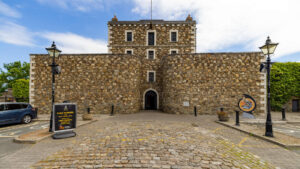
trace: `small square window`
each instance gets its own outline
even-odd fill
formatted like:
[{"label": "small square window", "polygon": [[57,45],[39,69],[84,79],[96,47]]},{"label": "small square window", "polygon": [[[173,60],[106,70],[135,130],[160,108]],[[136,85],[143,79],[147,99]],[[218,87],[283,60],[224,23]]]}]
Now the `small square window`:
[{"label": "small square window", "polygon": [[169,53],[173,54],[177,54],[177,50],[171,50],[171,52]]},{"label": "small square window", "polygon": [[132,49],[128,49],[124,52],[127,54],[133,54],[133,50]]},{"label": "small square window", "polygon": [[132,37],[132,32],[127,32],[126,35],[126,40],[129,42],[131,42],[133,38]]},{"label": "small square window", "polygon": [[177,42],[177,32],[171,32],[171,42]]},{"label": "small square window", "polygon": [[149,72],[148,73],[148,82],[155,82],[155,72],[153,71]]},{"label": "small square window", "polygon": [[153,60],[155,56],[154,55],[155,51],[154,53],[154,50],[148,50],[148,59],[149,59]]}]

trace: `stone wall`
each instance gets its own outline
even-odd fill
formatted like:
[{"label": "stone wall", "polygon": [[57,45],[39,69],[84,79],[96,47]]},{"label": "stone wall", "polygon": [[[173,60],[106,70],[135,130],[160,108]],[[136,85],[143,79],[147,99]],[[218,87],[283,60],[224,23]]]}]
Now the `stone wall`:
[{"label": "stone wall", "polygon": [[[109,36],[108,40],[109,53],[116,54],[124,54],[126,49],[133,49],[133,55],[141,59],[142,67],[141,65],[140,90],[141,91],[140,96],[141,101],[140,104],[140,109],[144,109],[144,92],[149,89],[153,89],[158,92],[159,98],[159,108],[161,107],[162,93],[162,81],[163,77],[161,72],[162,58],[170,54],[170,50],[174,49],[178,50],[178,53],[184,54],[193,53],[195,52],[196,44],[196,21],[165,21],[161,20],[153,21],[153,25],[152,29],[149,28],[150,21],[145,21],[114,21],[108,22]],[[148,46],[146,42],[147,38],[147,31],[155,31],[156,41],[155,46]],[[156,82],[147,82],[147,71],[156,71]],[[178,42],[170,42],[170,30],[174,30],[178,31]],[[128,43],[125,39],[126,31],[133,31],[133,41]],[[147,59],[147,49],[155,50],[155,59],[151,60]]]},{"label": "stone wall", "polygon": [[[193,113],[193,107],[196,106],[199,114],[208,113],[212,114],[215,113],[222,107],[227,111],[232,113],[236,110],[238,101],[242,96],[242,94],[250,94],[256,101],[257,105],[255,113],[260,113],[265,112],[265,75],[259,72],[260,63],[265,57],[259,53],[252,52],[250,53],[214,53],[192,54],[168,56],[164,59],[163,65],[163,109],[165,112],[182,114],[185,113]],[[190,106],[183,106],[184,102],[188,103]]]},{"label": "stone wall", "polygon": [[0,102],[14,102],[16,100],[14,96],[13,97],[13,93],[12,88],[8,88],[8,90],[2,93],[0,93]]},{"label": "stone wall", "polygon": [[[61,102],[65,100],[78,103],[79,112],[84,112],[86,108],[90,107],[92,113],[110,113],[112,103],[117,113],[134,113],[144,108],[144,93],[149,89],[157,91],[159,100],[158,106],[160,110],[170,113],[193,113],[193,107],[197,106],[199,113],[215,113],[220,107],[224,107],[226,111],[232,112],[236,109],[238,100],[244,93],[253,96],[257,103],[256,113],[265,112],[266,108],[266,75],[259,72],[260,63],[266,60],[259,52],[239,53],[212,53],[194,54],[196,49],[196,22],[189,16],[186,21],[174,21],[152,20],[152,29],[150,29],[150,20],[130,21],[117,21],[116,17],[108,23],[108,49],[110,54],[64,54],[56,61],[62,68],[62,73],[56,76],[56,102]],[[51,113],[51,69],[49,65],[52,59],[47,55],[31,54],[30,101],[34,106],[39,108],[39,113]],[[156,43],[153,47],[147,45],[147,31],[156,31]],[[156,82],[147,82],[147,71],[156,71]],[[170,42],[170,30],[178,32],[178,42]],[[126,31],[133,31],[133,41],[128,43],[125,39]],[[149,49],[155,50],[155,59],[151,60],[146,57]],[[178,54],[170,56],[170,49],[178,49]],[[133,49],[133,55],[125,55],[126,49]],[[189,106],[183,106],[184,101]]]},{"label": "stone wall", "polygon": [[298,100],[298,106],[299,104],[300,97],[296,97],[294,96],[292,97],[291,98],[286,104],[285,103],[283,107],[284,107],[286,112],[293,112],[292,110],[293,104],[292,106],[293,100]]},{"label": "stone wall", "polygon": [[[66,100],[77,103],[79,113],[85,112],[87,107],[91,107],[91,113],[110,113],[112,104],[114,104],[116,113],[133,113],[139,111],[140,107],[140,93],[139,89],[140,83],[140,60],[133,56],[129,55],[91,54],[63,54],[56,60],[57,64],[61,66],[62,70],[61,74],[56,75],[56,85],[55,102],[60,103]],[[48,55],[40,55],[31,54],[30,101],[33,106],[39,108],[39,113],[51,113],[51,83],[52,79],[51,72],[49,65],[52,61]]]}]

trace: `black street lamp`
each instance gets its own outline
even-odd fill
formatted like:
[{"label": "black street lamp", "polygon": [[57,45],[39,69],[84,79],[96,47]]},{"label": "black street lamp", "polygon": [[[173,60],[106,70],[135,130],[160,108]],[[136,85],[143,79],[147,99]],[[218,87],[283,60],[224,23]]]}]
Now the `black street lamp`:
[{"label": "black street lamp", "polygon": [[267,71],[267,112],[266,127],[265,136],[272,137],[273,137],[272,123],[271,116],[271,112],[270,114],[271,109],[271,105],[270,103],[271,99],[270,90],[270,75],[271,63],[270,54],[273,54],[278,44],[279,43],[272,43],[269,37],[268,37],[266,41],[266,44],[261,47],[260,48],[263,53],[263,54],[268,56],[267,58],[267,62],[262,63],[261,68],[261,70],[265,67]]},{"label": "black street lamp", "polygon": [[5,102],[7,102],[7,99],[8,89],[5,89]]},{"label": "black street lamp", "polygon": [[51,47],[47,48],[46,49],[50,57],[52,56],[52,64],[48,66],[51,66],[52,70],[52,108],[50,121],[50,125],[49,132],[53,132],[52,119],[53,121],[53,112],[54,114],[53,108],[55,100],[55,74],[59,74],[60,72],[60,68],[55,62],[55,57],[58,57],[61,52],[61,50],[57,49],[55,43],[56,42],[53,42]]}]

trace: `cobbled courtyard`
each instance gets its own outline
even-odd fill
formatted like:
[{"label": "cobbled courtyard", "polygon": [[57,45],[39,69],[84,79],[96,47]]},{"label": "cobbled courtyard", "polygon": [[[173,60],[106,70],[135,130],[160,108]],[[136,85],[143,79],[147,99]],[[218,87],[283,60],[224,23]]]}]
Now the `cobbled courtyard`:
[{"label": "cobbled courtyard", "polygon": [[78,136],[70,139],[66,139],[69,145],[63,149],[34,164],[31,168],[175,168],[179,169],[190,168],[250,168],[275,168],[272,164],[238,146],[233,142],[224,136],[233,134],[224,130],[222,133],[222,127],[214,122],[215,116],[202,116],[194,117],[190,115],[172,115],[153,112],[145,112],[141,113],[128,115],[119,115],[107,118],[106,120],[100,120],[77,130]]}]

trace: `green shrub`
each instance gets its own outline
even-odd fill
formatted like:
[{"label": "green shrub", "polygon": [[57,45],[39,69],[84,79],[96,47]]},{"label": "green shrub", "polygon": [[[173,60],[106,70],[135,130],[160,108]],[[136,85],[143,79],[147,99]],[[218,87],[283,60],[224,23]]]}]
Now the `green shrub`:
[{"label": "green shrub", "polygon": [[20,102],[28,102],[29,100],[29,80],[27,79],[19,79],[15,81],[12,85],[13,95],[19,103]]},{"label": "green shrub", "polygon": [[292,96],[300,97],[300,63],[293,62],[289,62],[287,63],[274,63],[271,68],[271,106],[272,110],[279,111],[281,110],[282,106],[290,100]]}]

